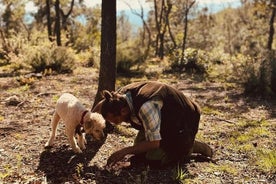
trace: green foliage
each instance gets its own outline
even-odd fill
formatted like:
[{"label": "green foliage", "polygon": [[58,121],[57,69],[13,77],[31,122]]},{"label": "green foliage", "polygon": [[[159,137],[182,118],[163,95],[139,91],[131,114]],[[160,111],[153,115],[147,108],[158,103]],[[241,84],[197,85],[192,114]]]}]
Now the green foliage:
[{"label": "green foliage", "polygon": [[235,166],[235,165],[229,163],[217,165],[212,163],[210,165],[209,163],[209,168],[207,168],[207,171],[210,172],[216,172],[218,174],[228,173],[235,176],[238,174],[238,170]]},{"label": "green foliage", "polygon": [[69,73],[73,72],[74,64],[75,60],[73,51],[64,47],[57,47],[55,48],[54,49],[51,58],[51,59],[53,62],[52,64],[50,61],[50,67],[48,68],[52,68],[52,70],[56,71],[59,73]]},{"label": "green foliage", "polygon": [[123,136],[127,137],[131,137],[135,136],[137,132],[132,129],[128,129],[130,128],[123,125],[117,125],[114,129],[115,132]]},{"label": "green foliage", "polygon": [[211,107],[204,106],[202,109],[203,113],[206,114],[211,115],[209,114],[218,115],[222,115],[222,114],[219,110],[211,108]]},{"label": "green foliage", "polygon": [[189,175],[187,172],[188,171],[183,170],[181,166],[180,165],[179,163],[176,168],[173,170],[172,177],[173,180],[178,183],[185,183],[185,180],[188,179]]},{"label": "green foliage", "polygon": [[117,72],[120,73],[130,73],[130,70],[133,65],[134,65],[134,61],[130,58],[129,58],[126,56],[118,56],[121,57],[117,62]]},{"label": "green foliage", "polygon": [[256,159],[256,164],[260,170],[267,172],[275,173],[276,171],[276,151],[274,150],[263,149],[259,149],[257,152]]},{"label": "green foliage", "polygon": [[275,64],[276,56],[272,53],[267,53],[259,58],[258,60],[253,60],[256,64],[248,65],[246,69],[248,75],[244,83],[245,92],[246,94],[259,95],[266,97],[269,96],[274,96],[276,93],[274,92],[273,92],[275,87],[275,83],[271,83],[275,81]]},{"label": "green foliage", "polygon": [[171,69],[174,71],[186,71],[190,73],[205,74],[207,73],[208,66],[208,62],[210,62],[208,54],[205,52],[200,50],[189,48],[185,50],[185,54],[183,60],[181,60],[181,51],[178,50],[173,53],[170,57],[171,62],[172,60]]},{"label": "green foliage", "polygon": [[129,44],[133,46],[119,46],[118,45],[116,58],[117,62],[117,72],[123,74],[130,73],[134,66],[136,66],[136,69],[139,69],[140,66],[144,60],[145,57],[143,48],[139,48],[138,46],[135,48],[132,47],[135,46],[131,44],[135,44],[133,43],[129,43]]},{"label": "green foliage", "polygon": [[10,31],[20,32],[24,28],[22,24],[22,17],[24,17],[25,11],[24,5],[25,6],[24,1],[16,0],[13,1],[3,1],[1,5],[4,4],[5,6],[5,8],[1,16],[2,19],[5,24],[5,31],[8,35],[14,33],[10,33]]},{"label": "green foliage", "polygon": [[43,72],[49,69],[58,73],[71,73],[73,70],[75,61],[73,52],[68,49],[64,47],[57,47],[53,46],[49,47],[45,46],[34,46],[30,48],[31,50],[27,56],[26,59],[34,71],[35,72]]},{"label": "green foliage", "polygon": [[230,141],[232,145],[231,149],[236,150],[245,154],[246,154],[251,165],[262,171],[267,172],[271,171],[272,173],[276,171],[276,153],[274,149],[269,149],[269,145],[273,145],[273,139],[274,135],[271,130],[274,125],[263,119],[257,121],[251,121],[245,120],[238,123],[236,128],[230,134]]},{"label": "green foliage", "polygon": [[78,163],[75,168],[76,175],[79,179],[84,171],[84,165],[82,163]]}]

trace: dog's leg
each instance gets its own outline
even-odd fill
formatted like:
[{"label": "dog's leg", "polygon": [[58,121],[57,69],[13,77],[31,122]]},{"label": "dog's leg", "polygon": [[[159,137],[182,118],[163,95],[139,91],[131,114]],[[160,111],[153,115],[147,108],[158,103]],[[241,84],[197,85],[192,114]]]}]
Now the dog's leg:
[{"label": "dog's leg", "polygon": [[86,149],[85,143],[86,145],[86,140],[84,134],[82,133],[81,135],[77,134],[77,138],[79,147],[83,150]]},{"label": "dog's leg", "polygon": [[82,153],[82,152],[79,146],[78,147],[74,134],[75,136],[75,129],[74,129],[71,127],[66,127],[65,130],[66,130],[66,134],[69,140],[70,145],[74,152],[77,153]]},{"label": "dog's leg", "polygon": [[45,145],[45,147],[48,147],[53,145],[53,142],[55,138],[57,131],[57,126],[60,119],[60,116],[55,112],[53,116],[53,118],[51,124],[52,128],[51,135],[49,139]]}]

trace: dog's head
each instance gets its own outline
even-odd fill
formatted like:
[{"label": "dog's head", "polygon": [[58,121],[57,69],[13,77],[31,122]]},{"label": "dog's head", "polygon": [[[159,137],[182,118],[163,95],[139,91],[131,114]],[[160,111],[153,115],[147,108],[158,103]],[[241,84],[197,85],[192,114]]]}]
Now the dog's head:
[{"label": "dog's head", "polygon": [[99,141],[99,140],[103,140],[105,136],[104,134],[104,130],[106,125],[105,124],[105,120],[101,114],[94,112],[93,113],[89,112],[84,116],[84,121],[83,119],[84,125],[84,130],[86,134],[88,134],[92,135],[92,137]]}]

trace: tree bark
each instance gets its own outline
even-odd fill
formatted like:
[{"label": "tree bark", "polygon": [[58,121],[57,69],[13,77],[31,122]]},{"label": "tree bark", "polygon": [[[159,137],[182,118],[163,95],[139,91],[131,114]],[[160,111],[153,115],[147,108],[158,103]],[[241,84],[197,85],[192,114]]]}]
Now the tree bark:
[{"label": "tree bark", "polygon": [[158,15],[158,11],[157,0],[154,0],[154,7],[155,17],[155,21],[157,32],[155,43],[155,56],[159,56],[159,47],[160,37],[162,24],[163,8],[164,0],[162,0],[161,10],[160,11],[160,15]]},{"label": "tree bark", "polygon": [[70,4],[70,8],[68,12],[67,13],[66,15],[62,9],[60,9],[60,13],[62,17],[62,24],[61,24],[63,29],[66,30],[67,30],[67,20],[69,16],[70,16],[73,11],[74,4],[74,0],[72,0]]},{"label": "tree bark", "polygon": [[276,3],[272,3],[272,13],[270,18],[269,27],[270,25],[269,34],[268,40],[267,47],[268,50],[272,50],[273,38],[275,30],[274,29],[274,21],[276,13],[276,6],[275,8],[276,4],[275,6]]},{"label": "tree bark", "polygon": [[116,70],[116,0],[102,0],[102,15],[101,46],[101,50],[100,71],[99,76],[98,89],[95,100],[93,106],[94,107],[101,99],[101,94],[102,90],[108,90],[113,91],[115,90]]},{"label": "tree bark", "polygon": [[47,21],[48,38],[50,42],[51,41],[52,43],[53,39],[52,30],[51,26],[52,24],[51,18],[50,7],[50,0],[46,0],[46,7]]},{"label": "tree bark", "polygon": [[166,24],[168,28],[169,33],[171,40],[173,43],[173,48],[171,49],[175,49],[177,46],[174,36],[172,32],[169,19],[169,15],[171,11],[172,7],[172,4],[170,0],[168,0],[167,5],[168,7],[166,15]]},{"label": "tree bark", "polygon": [[184,15],[185,16],[184,19],[184,23],[183,38],[182,46],[181,61],[182,63],[184,60],[184,54],[186,46],[186,42],[188,27],[188,15],[191,8],[194,4],[196,2],[195,0],[193,1],[189,4],[188,0],[186,0],[186,6],[184,12],[185,12]]},{"label": "tree bark", "polygon": [[61,43],[61,32],[60,28],[61,30],[60,26],[61,28],[60,23],[60,1],[58,0],[56,0],[55,5],[56,16],[55,25],[55,26],[56,42],[58,46],[59,46],[63,45]]}]

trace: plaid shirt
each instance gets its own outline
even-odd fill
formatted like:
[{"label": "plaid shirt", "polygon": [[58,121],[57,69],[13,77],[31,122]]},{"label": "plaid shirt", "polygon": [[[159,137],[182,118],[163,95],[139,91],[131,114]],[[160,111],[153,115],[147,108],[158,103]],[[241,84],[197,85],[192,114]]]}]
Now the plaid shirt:
[{"label": "plaid shirt", "polygon": [[[155,98],[144,103],[141,107],[138,113],[138,115],[142,122],[143,126],[145,130],[145,136],[146,140],[150,141],[161,140],[160,130],[161,124],[161,109],[163,105],[163,104],[162,100]],[[139,125],[141,125],[141,124],[138,119],[134,112],[132,98],[130,92],[127,92],[125,96],[131,111],[131,120],[135,123]]]}]

